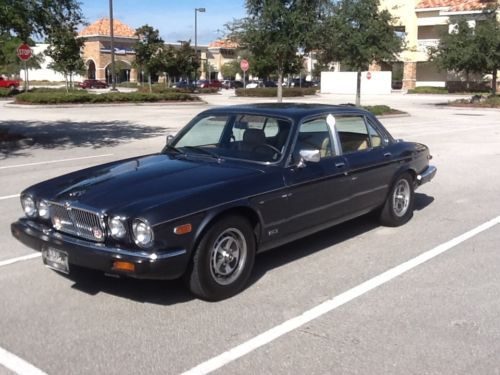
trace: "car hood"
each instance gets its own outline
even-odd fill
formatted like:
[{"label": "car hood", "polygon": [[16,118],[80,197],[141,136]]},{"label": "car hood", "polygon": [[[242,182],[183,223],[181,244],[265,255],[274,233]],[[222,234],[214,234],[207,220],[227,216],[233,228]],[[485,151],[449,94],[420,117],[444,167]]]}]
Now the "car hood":
[{"label": "car hood", "polygon": [[247,178],[264,172],[258,168],[208,160],[204,158],[189,159],[189,158],[178,159],[162,154],[156,154],[142,157],[124,160],[79,171],[38,184],[28,190],[33,189],[33,193],[38,196],[52,201],[73,202],[85,207],[93,208],[104,211],[129,207],[140,207],[144,210],[156,205],[184,196]]}]

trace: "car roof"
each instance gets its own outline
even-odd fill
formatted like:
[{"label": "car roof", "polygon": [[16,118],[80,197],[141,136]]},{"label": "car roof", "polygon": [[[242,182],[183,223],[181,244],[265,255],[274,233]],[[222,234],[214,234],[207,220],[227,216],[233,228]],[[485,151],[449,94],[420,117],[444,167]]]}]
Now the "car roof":
[{"label": "car roof", "polygon": [[331,105],[323,104],[301,103],[257,103],[259,104],[236,105],[220,107],[212,109],[202,112],[203,115],[212,113],[215,114],[227,113],[236,114],[241,113],[266,115],[280,117],[286,117],[298,120],[302,118],[324,113],[331,112],[337,114],[360,114],[362,115],[369,114],[369,112],[361,108],[356,107],[352,105]]}]

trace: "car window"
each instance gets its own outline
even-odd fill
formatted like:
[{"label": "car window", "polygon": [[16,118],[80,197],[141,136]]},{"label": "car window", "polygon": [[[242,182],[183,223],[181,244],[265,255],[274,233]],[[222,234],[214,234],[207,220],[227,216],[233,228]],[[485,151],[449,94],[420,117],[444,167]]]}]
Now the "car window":
[{"label": "car window", "polygon": [[336,127],[343,153],[349,153],[366,150],[370,148],[370,136],[363,116],[337,116],[335,128]]},{"label": "car window", "polygon": [[379,132],[369,123],[367,123],[368,132],[370,137],[370,141],[371,147],[380,147],[382,144],[382,138]]},{"label": "car window", "polygon": [[266,138],[274,137],[278,135],[279,130],[278,121],[277,119],[264,116],[243,115],[236,118],[235,124],[233,128],[233,136],[235,141],[243,141],[243,135],[246,129],[256,129],[263,130],[265,134]]},{"label": "car window", "polygon": [[294,151],[294,159],[298,155],[301,150],[319,150],[322,158],[329,157],[334,155],[329,129],[325,117],[318,118],[308,121],[301,124],[297,140]]},{"label": "car window", "polygon": [[187,133],[175,144],[176,148],[187,146],[201,146],[216,145],[220,142],[223,131],[228,121],[228,116],[209,116],[201,119],[191,127]]},{"label": "car window", "polygon": [[207,155],[261,162],[277,162],[284,156],[291,127],[291,121],[267,116],[245,114],[241,115],[228,114],[224,115],[210,116],[199,118],[176,138],[177,139],[170,145],[182,152],[197,155]]}]

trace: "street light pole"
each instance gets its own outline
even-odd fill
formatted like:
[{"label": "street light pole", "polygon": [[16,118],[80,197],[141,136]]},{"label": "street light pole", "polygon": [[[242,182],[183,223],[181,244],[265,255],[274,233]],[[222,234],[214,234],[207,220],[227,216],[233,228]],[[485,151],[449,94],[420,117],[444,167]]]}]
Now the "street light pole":
[{"label": "street light pole", "polygon": [[110,36],[111,58],[111,69],[112,91],[116,91],[116,87],[115,66],[115,60],[114,41],[114,37],[113,16],[113,0],[109,0],[109,4],[110,24]]},{"label": "street light pole", "polygon": [[[195,8],[195,53],[197,60],[198,58],[197,39],[197,14],[198,12],[202,13],[206,12],[206,8]],[[195,69],[195,86],[197,82],[197,69]]]}]

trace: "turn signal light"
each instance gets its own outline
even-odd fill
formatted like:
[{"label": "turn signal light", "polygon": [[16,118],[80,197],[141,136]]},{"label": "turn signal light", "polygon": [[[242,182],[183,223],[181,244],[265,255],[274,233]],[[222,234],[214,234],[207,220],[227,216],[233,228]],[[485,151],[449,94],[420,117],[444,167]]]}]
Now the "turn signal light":
[{"label": "turn signal light", "polygon": [[113,264],[113,269],[116,270],[132,272],[135,271],[135,264],[129,262],[119,261],[115,261]]},{"label": "turn signal light", "polygon": [[185,225],[181,225],[174,228],[174,233],[178,235],[181,235],[190,233],[192,230],[192,225],[190,224],[183,224]]}]

